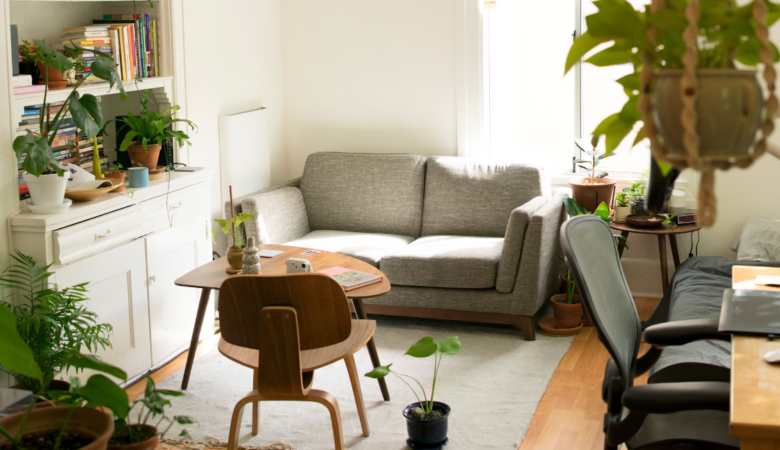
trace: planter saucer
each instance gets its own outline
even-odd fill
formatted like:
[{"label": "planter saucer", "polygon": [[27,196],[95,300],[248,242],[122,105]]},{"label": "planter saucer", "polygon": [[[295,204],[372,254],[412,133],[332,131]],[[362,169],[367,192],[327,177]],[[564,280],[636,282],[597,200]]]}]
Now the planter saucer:
[{"label": "planter saucer", "polygon": [[440,449],[444,447],[449,443],[449,439],[447,438],[442,442],[434,444],[420,444],[416,443],[409,438],[406,442],[408,447],[415,449],[435,450]]},{"label": "planter saucer", "polygon": [[568,329],[558,329],[555,320],[553,316],[541,319],[538,324],[539,332],[545,335],[550,336],[558,337],[576,335],[580,331],[583,326],[582,321],[577,327]]},{"label": "planter saucer", "polygon": [[226,273],[231,274],[229,275],[241,274],[242,272],[242,270],[241,269],[237,270],[230,267],[229,267],[227,268],[226,269]]},{"label": "planter saucer", "polygon": [[31,202],[27,204],[31,212],[35,214],[54,214],[61,213],[67,211],[72,204],[72,200],[68,199],[64,199],[63,203],[59,205],[37,206]]}]

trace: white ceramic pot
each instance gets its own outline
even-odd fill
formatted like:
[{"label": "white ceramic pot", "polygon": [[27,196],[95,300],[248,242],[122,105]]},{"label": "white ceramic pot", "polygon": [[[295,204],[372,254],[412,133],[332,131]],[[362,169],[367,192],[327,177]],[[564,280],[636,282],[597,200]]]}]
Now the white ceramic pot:
[{"label": "white ceramic pot", "polygon": [[64,201],[64,196],[68,181],[68,178],[64,176],[61,177],[56,174],[47,174],[37,177],[25,172],[23,178],[29,189],[32,203],[37,206],[55,206],[62,205]]},{"label": "white ceramic pot", "polygon": [[627,216],[631,214],[631,206],[621,207],[619,206],[615,208],[615,221],[621,223],[622,223],[626,222],[627,218]]}]

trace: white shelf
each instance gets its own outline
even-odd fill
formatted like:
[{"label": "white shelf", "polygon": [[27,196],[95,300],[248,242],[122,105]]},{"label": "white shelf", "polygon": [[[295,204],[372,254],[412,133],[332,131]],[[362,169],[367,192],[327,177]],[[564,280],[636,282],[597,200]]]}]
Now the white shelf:
[{"label": "white shelf", "polygon": [[[172,77],[152,77],[143,79],[137,83],[134,81],[127,81],[123,83],[126,92],[131,92],[158,89],[164,89],[169,90],[172,83]],[[79,95],[91,94],[97,97],[119,94],[118,86],[109,89],[109,83],[99,83],[97,84],[83,86],[78,89]],[[43,104],[44,95],[42,91],[37,93],[14,95],[13,99],[16,104],[21,104],[25,106]],[[47,103],[54,103],[66,100],[72,91],[72,87],[56,90],[49,90],[47,98]]]}]

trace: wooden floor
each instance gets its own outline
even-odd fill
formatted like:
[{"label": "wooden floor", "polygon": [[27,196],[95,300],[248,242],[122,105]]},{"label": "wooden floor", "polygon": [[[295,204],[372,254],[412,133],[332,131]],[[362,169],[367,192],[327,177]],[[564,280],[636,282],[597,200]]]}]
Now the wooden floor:
[{"label": "wooden floor", "polygon": [[[601,385],[608,354],[599,340],[593,327],[584,327],[575,338],[571,347],[560,363],[538,407],[519,450],[538,450],[557,449],[580,450],[603,450],[603,435],[602,428],[605,406],[601,398]],[[157,385],[184,368],[187,356],[186,352],[150,375]],[[637,298],[636,302],[641,320],[647,320],[655,309],[660,299]],[[196,359],[211,351],[215,351],[219,340],[219,334],[199,343]],[[142,381],[126,389],[131,401],[143,394],[146,383]],[[637,379],[636,384],[644,384],[647,376]],[[643,344],[640,355],[649,347]]]},{"label": "wooden floor", "polygon": [[[571,347],[560,363],[538,407],[519,450],[569,449],[574,450],[600,450],[604,448],[603,419],[606,408],[601,398],[601,389],[605,366],[609,355],[599,340],[594,327],[584,327],[576,337]],[[650,317],[661,299],[636,298],[636,304],[641,319],[645,320]],[[636,380],[637,385],[646,384],[646,375]],[[640,355],[650,347],[643,344],[640,350]]]}]

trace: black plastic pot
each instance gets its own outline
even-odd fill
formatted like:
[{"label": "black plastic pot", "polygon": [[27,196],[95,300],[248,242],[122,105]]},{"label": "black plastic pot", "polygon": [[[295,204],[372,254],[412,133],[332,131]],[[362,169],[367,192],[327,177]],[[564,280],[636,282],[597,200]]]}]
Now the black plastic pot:
[{"label": "black plastic pot", "polygon": [[413,419],[410,415],[412,409],[420,406],[419,402],[408,405],[404,410],[403,414],[407,421],[407,429],[409,438],[406,444],[413,449],[439,449],[447,445],[449,441],[447,437],[448,425],[448,417],[451,413],[451,409],[447,404],[433,401],[433,409],[442,411],[443,415],[439,418],[428,420]]}]

